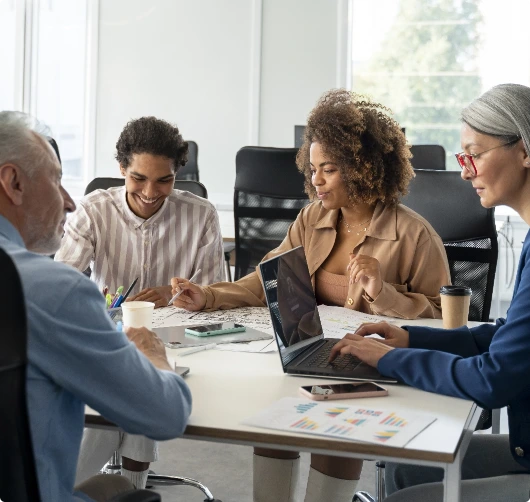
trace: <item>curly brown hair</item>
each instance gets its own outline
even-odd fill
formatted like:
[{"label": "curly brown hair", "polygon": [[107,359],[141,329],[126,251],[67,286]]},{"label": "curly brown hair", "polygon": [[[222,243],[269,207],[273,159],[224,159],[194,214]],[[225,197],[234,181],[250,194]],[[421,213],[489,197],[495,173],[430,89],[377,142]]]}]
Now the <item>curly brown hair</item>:
[{"label": "curly brown hair", "polygon": [[152,116],[149,116],[129,121],[121,133],[116,145],[117,152],[115,156],[121,167],[127,169],[130,165],[133,154],[139,154],[146,153],[154,155],[167,157],[173,161],[173,170],[176,173],[180,167],[185,165],[187,161],[188,149],[188,143],[184,141],[177,127],[163,120]]},{"label": "curly brown hair", "polygon": [[342,89],[333,89],[324,94],[310,113],[305,131],[304,142],[297,155],[297,167],[305,176],[305,189],[311,200],[316,200],[316,191],[311,182],[310,159],[309,155],[310,147],[313,142],[319,142],[323,151],[337,166],[347,187],[348,196],[352,204],[360,202],[372,204],[379,200],[386,205],[395,205],[407,191],[408,185],[414,174],[410,161],[411,154],[404,135],[396,121],[389,116],[389,109],[361,95]]}]

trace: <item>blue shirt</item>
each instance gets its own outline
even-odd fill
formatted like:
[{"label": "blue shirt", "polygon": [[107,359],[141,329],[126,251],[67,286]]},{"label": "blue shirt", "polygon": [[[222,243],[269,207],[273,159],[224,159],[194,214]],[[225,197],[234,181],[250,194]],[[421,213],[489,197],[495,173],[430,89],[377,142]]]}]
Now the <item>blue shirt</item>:
[{"label": "blue shirt", "polygon": [[379,371],[420,389],[475,401],[482,407],[490,409],[508,406],[511,451],[514,459],[530,470],[530,231],[525,239],[519,264],[511,305],[505,319],[498,319],[494,325],[487,324],[471,329],[464,327],[453,330],[446,330],[408,326],[410,349],[397,349],[390,351],[379,360],[378,367]]},{"label": "blue shirt", "polygon": [[106,312],[104,299],[94,283],[73,268],[27,250],[18,231],[4,218],[0,216],[0,245],[13,259],[20,275],[25,297],[28,325],[27,405],[41,499],[45,502],[90,500],[86,495],[73,492],[77,461],[84,423],[84,411],[85,403],[128,433],[144,435],[156,440],[165,440],[182,435],[191,410],[191,394],[185,382],[173,372],[156,369],[123,333],[118,332]]}]

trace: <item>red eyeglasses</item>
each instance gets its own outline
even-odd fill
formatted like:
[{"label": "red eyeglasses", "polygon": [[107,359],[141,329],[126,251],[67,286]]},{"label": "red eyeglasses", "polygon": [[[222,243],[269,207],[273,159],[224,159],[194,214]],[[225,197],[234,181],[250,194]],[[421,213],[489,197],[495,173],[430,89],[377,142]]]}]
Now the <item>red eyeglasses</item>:
[{"label": "red eyeglasses", "polygon": [[516,143],[522,138],[517,138],[507,143],[501,144],[484,151],[477,154],[467,154],[463,152],[454,154],[461,168],[462,169],[466,169],[471,176],[473,177],[477,176],[477,169],[474,160],[485,153],[498,148],[511,145]]}]

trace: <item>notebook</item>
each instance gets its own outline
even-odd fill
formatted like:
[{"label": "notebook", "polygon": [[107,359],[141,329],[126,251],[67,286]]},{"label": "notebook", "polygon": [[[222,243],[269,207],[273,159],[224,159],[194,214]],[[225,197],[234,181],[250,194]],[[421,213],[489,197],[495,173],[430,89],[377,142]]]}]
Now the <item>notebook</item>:
[{"label": "notebook", "polygon": [[261,263],[260,268],[267,303],[284,373],[302,376],[315,376],[347,380],[370,381],[396,384],[396,380],[382,375],[374,368],[349,355],[338,357],[332,364],[328,363],[329,354],[332,348],[340,339],[336,338],[325,338],[318,312],[317,304],[311,281],[303,247],[300,246]]}]

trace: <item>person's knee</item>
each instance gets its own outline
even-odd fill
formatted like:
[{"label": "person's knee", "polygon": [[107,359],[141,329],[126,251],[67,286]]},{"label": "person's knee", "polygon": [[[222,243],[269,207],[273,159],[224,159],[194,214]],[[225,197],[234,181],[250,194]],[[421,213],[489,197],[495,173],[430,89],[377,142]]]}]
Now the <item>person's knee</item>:
[{"label": "person's knee", "polygon": [[439,482],[443,480],[444,472],[442,468],[427,467],[414,465],[391,463],[387,462],[385,468],[385,479],[386,491],[389,494],[402,489],[420,484]]}]

